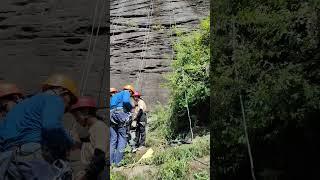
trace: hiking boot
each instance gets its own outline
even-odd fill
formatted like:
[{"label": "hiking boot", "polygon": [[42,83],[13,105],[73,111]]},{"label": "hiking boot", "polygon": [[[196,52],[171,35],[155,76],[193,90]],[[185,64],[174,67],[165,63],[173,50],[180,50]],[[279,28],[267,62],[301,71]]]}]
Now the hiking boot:
[{"label": "hiking boot", "polygon": [[131,152],[134,153],[138,150],[137,148],[133,148]]},{"label": "hiking boot", "polygon": [[145,146],[141,146],[137,149],[140,150],[142,150],[146,148]]}]

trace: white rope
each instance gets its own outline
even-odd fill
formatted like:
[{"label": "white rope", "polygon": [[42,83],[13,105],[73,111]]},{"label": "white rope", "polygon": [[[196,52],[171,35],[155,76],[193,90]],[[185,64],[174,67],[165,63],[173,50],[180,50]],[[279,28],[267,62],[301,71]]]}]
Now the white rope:
[{"label": "white rope", "polygon": [[[116,30],[119,30],[120,29],[116,23],[114,23],[114,20],[120,19],[120,15],[121,16],[119,12],[114,19],[113,17],[113,20],[111,22],[111,26],[113,26],[112,36],[110,37],[112,37],[111,40],[111,44],[112,44],[114,43],[116,38],[115,39],[115,34]],[[117,11],[119,11],[122,10],[124,6],[123,7],[123,2],[120,2],[119,0],[118,5],[120,4],[120,7],[117,9],[121,9]]]},{"label": "white rope", "polygon": [[[248,134],[246,120],[244,107],[241,92],[241,90],[240,89],[239,95],[241,107],[243,123],[244,130],[246,142],[247,144],[248,152],[250,160],[251,171],[252,179],[255,180],[256,180],[254,170],[253,157],[251,152],[251,148],[249,139]],[[235,57],[234,53],[236,45],[234,44],[236,43],[235,40],[236,33],[235,29],[234,18],[232,21],[233,30],[232,33],[232,42],[233,50],[232,61],[235,62]],[[236,67],[236,78],[238,82],[239,80],[238,74],[238,70]]]},{"label": "white rope", "polygon": [[[102,73],[100,81],[100,86],[98,96],[98,107],[101,107],[101,96],[103,90],[104,92],[106,88],[105,75],[107,68],[107,60],[108,62],[107,53],[107,48],[105,51],[104,58],[104,62],[103,66]],[[104,20],[106,23],[106,27],[108,27],[108,23],[109,24],[107,20],[107,12],[110,12],[108,11],[107,10],[107,3],[104,3],[103,10],[105,17],[104,15]],[[109,42],[110,44],[108,37],[109,35],[107,31],[106,38],[106,43],[108,44],[107,47],[109,47]],[[103,102],[102,104],[104,104],[104,99],[103,97]],[[106,117],[105,115],[104,119]],[[110,49],[109,50],[110,52]],[[105,105],[106,107],[106,104]]]},{"label": "white rope", "polygon": [[91,49],[91,45],[93,34],[95,24],[96,16],[98,5],[100,1],[101,0],[97,0],[96,3],[96,7],[95,5],[93,20],[90,36],[89,45],[86,58],[82,65],[81,69],[82,73],[80,85],[80,94],[83,95],[83,87],[84,89],[83,83],[85,76],[85,68],[88,63],[88,61],[90,54]]},{"label": "white rope", "polygon": [[188,103],[187,96],[187,92],[185,92],[185,99],[187,111],[189,123],[189,125],[191,136],[191,143],[193,141],[194,137],[192,126],[192,123],[190,115]]},{"label": "white rope", "polygon": [[96,35],[93,45],[92,53],[91,54],[90,59],[88,59],[88,65],[87,67],[85,76],[83,84],[83,89],[82,96],[83,94],[84,93],[86,89],[88,76],[93,63],[94,63],[94,59],[93,57],[95,48],[97,43],[97,39],[99,38],[99,32],[100,28],[103,15],[104,11],[103,12],[103,7],[102,5],[102,10],[100,12],[99,19],[99,23],[97,28]]},{"label": "white rope", "polygon": [[148,37],[148,32],[150,31],[149,27],[150,29],[150,11],[149,9],[147,16],[147,23],[148,23],[146,27],[148,27],[147,30],[148,31],[145,31],[144,39],[142,45],[142,52],[140,54],[140,62],[139,71],[136,83],[136,86],[137,88],[140,87],[140,92],[141,90],[142,89],[140,84],[141,82],[141,76],[143,65],[144,57],[146,53]]},{"label": "white rope", "polygon": [[142,75],[141,77],[143,67],[144,67],[146,51],[148,50],[148,42],[150,38],[151,24],[151,20],[153,13],[153,0],[150,0],[149,11],[148,10],[147,21],[147,31],[145,31],[144,39],[142,45],[142,52],[140,54],[140,63],[139,70],[136,82],[136,87],[141,91],[139,92],[143,93],[142,90]]}]

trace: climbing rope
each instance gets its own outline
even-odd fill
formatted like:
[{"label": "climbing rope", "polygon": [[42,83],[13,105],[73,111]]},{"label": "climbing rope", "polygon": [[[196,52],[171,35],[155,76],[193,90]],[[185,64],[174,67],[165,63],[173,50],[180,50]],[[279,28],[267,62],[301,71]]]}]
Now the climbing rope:
[{"label": "climbing rope", "polygon": [[91,30],[89,42],[89,46],[88,48],[87,55],[81,67],[82,77],[81,75],[80,88],[80,93],[82,96],[83,92],[83,85],[85,73],[85,68],[88,63],[88,60],[90,55],[92,39],[94,32],[93,32],[94,30],[96,18],[97,11],[100,0],[97,0],[96,3],[95,7],[94,12],[93,20]]},{"label": "climbing rope", "polygon": [[[87,60],[87,65],[85,70],[83,74],[84,74],[83,77],[81,84],[82,84],[82,88],[81,95],[83,95],[86,89],[87,85],[87,81],[90,70],[91,67],[94,61],[94,60],[93,56],[97,41],[97,40],[99,36],[99,31],[100,29],[103,12],[103,10],[101,10],[98,18],[98,22],[99,22],[96,33],[96,36],[94,40],[93,47],[91,54],[90,55],[90,50],[89,48],[88,54],[89,58]],[[98,0],[97,3],[98,5],[100,1],[100,0]],[[103,9],[103,6],[102,7]],[[92,38],[92,35],[91,36]]]},{"label": "climbing rope", "polygon": [[[247,144],[248,152],[250,160],[251,171],[252,179],[255,180],[256,180],[254,171],[253,156],[252,156],[250,143],[248,135],[247,126],[246,122],[245,111],[242,98],[241,89],[239,91],[239,96],[241,107],[243,123],[244,130],[246,142]],[[233,27],[232,34],[232,44],[233,48],[232,61],[235,62],[235,53],[234,53],[236,45],[235,39],[236,33],[234,18],[232,20],[232,29]],[[237,66],[235,69],[236,73],[236,77],[237,81],[239,81],[238,70]]]},{"label": "climbing rope", "polygon": [[[113,44],[116,38],[115,39],[115,34],[116,30],[119,30],[119,26],[118,28],[119,24],[118,26],[116,22],[115,24],[114,21],[111,21],[111,27],[113,27],[112,35],[111,38],[112,36],[111,40],[111,44]],[[119,5],[120,3],[120,7],[118,9],[122,10],[124,6],[123,5],[124,3],[119,1],[118,4]],[[117,20],[115,19],[120,19],[121,15],[119,12],[114,19]]]},{"label": "climbing rope", "polygon": [[97,40],[99,37],[99,32],[103,15],[103,10],[101,10],[99,17],[99,23],[97,28],[95,40],[94,40],[92,52],[89,60],[88,61],[88,65],[86,71],[85,78],[83,84],[83,93],[85,92],[87,85],[87,81],[90,70],[94,62],[94,53],[97,42]]},{"label": "climbing rope", "polygon": [[[101,97],[102,91],[106,89],[105,84],[106,84],[105,79],[105,75],[107,68],[106,69],[107,65],[108,57],[107,59],[108,52],[107,54],[108,50],[106,49],[105,51],[103,68],[101,77],[100,81],[100,85],[98,97],[98,107],[102,106],[101,105],[100,102],[101,104]],[[104,18],[105,22],[107,22],[108,24],[107,17],[108,17],[106,12],[110,12],[108,11],[107,10],[107,5],[105,2],[104,5],[103,11],[105,14]],[[110,34],[106,34],[106,43],[109,45],[106,47],[110,49],[109,46],[110,45],[109,38],[108,39],[109,35]],[[107,27],[109,27],[107,23],[106,26]],[[106,106],[107,106],[107,104],[103,105]],[[108,30],[107,32],[109,32]]]},{"label": "climbing rope", "polygon": [[151,26],[151,19],[153,14],[154,8],[153,10],[154,5],[153,0],[150,0],[149,7],[150,10],[148,11],[147,20],[147,25],[146,27],[147,31],[145,31],[144,39],[142,45],[142,52],[140,54],[140,64],[138,73],[136,83],[136,87],[139,87],[140,92],[143,93],[142,90],[143,90],[142,85],[142,75],[141,77],[143,67],[144,67],[146,51],[148,50],[148,42],[150,38]]}]

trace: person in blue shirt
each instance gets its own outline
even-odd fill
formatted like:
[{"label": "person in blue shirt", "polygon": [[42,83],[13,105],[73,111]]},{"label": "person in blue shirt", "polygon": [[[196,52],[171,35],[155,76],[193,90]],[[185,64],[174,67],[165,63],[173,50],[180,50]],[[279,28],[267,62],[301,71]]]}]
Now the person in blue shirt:
[{"label": "person in blue shirt", "polygon": [[111,119],[110,128],[110,158],[111,164],[116,164],[114,165],[119,166],[121,161],[123,158],[125,148],[127,144],[127,130],[131,120],[131,112],[134,107],[134,103],[130,100],[134,93],[134,88],[130,85],[126,85],[123,89],[123,91],[118,92],[111,97],[110,102],[110,121]]},{"label": "person in blue shirt", "polygon": [[56,74],[49,77],[47,81],[42,86],[42,92],[24,100],[13,107],[0,124],[0,152],[14,151],[18,149],[22,153],[17,154],[17,159],[30,160],[38,159],[45,160],[49,162],[53,162],[57,159],[64,159],[68,155],[66,151],[76,144],[64,128],[62,122],[62,118],[64,114],[77,100],[78,93],[77,92],[75,83],[67,77],[61,74]]}]

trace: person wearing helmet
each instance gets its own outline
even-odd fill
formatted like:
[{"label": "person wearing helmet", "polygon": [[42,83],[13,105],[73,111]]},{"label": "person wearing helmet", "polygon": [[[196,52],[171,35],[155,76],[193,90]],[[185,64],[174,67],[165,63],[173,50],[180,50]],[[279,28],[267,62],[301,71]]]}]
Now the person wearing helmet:
[{"label": "person wearing helmet", "polygon": [[[49,77],[47,81],[42,84],[42,92],[27,99],[16,105],[6,116],[3,120],[0,126],[0,152],[7,152],[6,155],[19,149],[15,155],[15,160],[44,160],[47,162],[52,163],[59,159],[66,160],[68,151],[75,145],[74,141],[64,128],[62,122],[62,118],[64,114],[77,100],[78,93],[74,81],[70,79],[66,76],[61,74],[56,74]],[[8,158],[11,159],[10,155]]]},{"label": "person wearing helmet", "polygon": [[143,148],[145,146],[146,134],[147,114],[146,116],[147,110],[147,108],[145,103],[141,97],[141,94],[137,91],[133,94],[136,104],[134,111],[133,121],[136,121],[136,138],[134,146]]},{"label": "person wearing helmet", "polygon": [[0,83],[0,119],[4,118],[7,113],[17,104],[22,101],[24,97],[22,92],[15,84],[7,83]]},{"label": "person wearing helmet", "polygon": [[110,97],[111,97],[119,91],[115,88],[110,88]]},{"label": "person wearing helmet", "polygon": [[114,165],[119,166],[123,158],[125,148],[127,144],[127,134],[128,134],[127,130],[129,126],[131,119],[131,112],[134,106],[133,102],[131,100],[131,96],[132,98],[134,92],[134,88],[130,85],[123,86],[123,90],[113,95],[110,100],[110,121],[111,119],[110,126],[110,158],[111,164],[116,164]]},{"label": "person wearing helmet", "polygon": [[90,142],[83,142],[81,149],[81,157],[82,161],[87,167],[84,172],[84,175],[79,179],[89,179],[87,180],[96,179],[106,179],[102,177],[105,170],[106,172],[106,163],[107,155],[106,157],[108,139],[107,132],[108,127],[103,121],[99,120],[96,114],[97,109],[95,100],[92,97],[84,96],[79,98],[76,104],[71,107],[71,112],[74,116],[78,123],[82,126],[88,129]]}]

